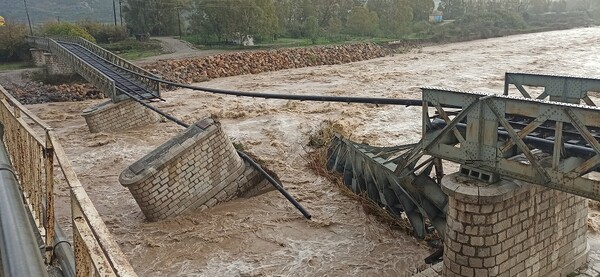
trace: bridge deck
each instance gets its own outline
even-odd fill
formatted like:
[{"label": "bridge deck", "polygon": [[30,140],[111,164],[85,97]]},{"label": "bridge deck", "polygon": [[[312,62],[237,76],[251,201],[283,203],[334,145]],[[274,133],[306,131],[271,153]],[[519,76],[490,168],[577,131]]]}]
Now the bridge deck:
[{"label": "bridge deck", "polygon": [[57,41],[57,43],[64,47],[73,54],[107,76],[110,79],[114,80],[116,89],[120,92],[125,94],[132,95],[138,99],[149,100],[160,98],[158,95],[149,89],[143,84],[137,82],[135,78],[131,78],[131,73],[119,66],[118,66],[99,56],[79,44],[61,41]]}]

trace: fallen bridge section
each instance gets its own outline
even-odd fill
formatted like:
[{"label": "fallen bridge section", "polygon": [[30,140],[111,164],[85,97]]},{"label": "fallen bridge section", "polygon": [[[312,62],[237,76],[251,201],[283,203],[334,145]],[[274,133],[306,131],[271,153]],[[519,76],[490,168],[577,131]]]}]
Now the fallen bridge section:
[{"label": "fallen bridge section", "polygon": [[[393,147],[373,147],[368,145],[355,143],[336,135],[329,147],[327,163],[328,170],[343,173],[343,183],[356,194],[363,195],[384,209],[396,219],[401,219],[404,212],[412,225],[415,236],[423,238],[432,232],[426,222],[433,226],[442,239],[446,222],[447,197],[442,191],[439,184],[429,176],[433,169],[440,170],[433,159],[427,159],[419,163],[406,164],[407,160],[416,149],[417,144],[412,144]],[[407,173],[401,175],[395,174],[396,169]]]},{"label": "fallen bridge section", "polygon": [[122,185],[128,187],[147,219],[154,221],[173,217],[188,212],[207,209],[225,201],[238,197],[272,190],[272,188],[262,175],[240,157],[218,123],[210,119],[205,119],[191,126],[177,136],[159,147],[123,171],[119,179]]}]

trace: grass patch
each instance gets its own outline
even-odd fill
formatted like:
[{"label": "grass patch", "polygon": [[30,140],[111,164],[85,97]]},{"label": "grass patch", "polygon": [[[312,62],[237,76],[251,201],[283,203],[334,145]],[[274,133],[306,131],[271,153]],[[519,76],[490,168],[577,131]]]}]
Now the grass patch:
[{"label": "grass patch", "polygon": [[116,54],[125,59],[131,60],[135,60],[158,55],[165,54],[159,41],[155,40],[151,40],[147,42],[141,42],[134,39],[129,39],[121,41],[107,44],[103,44],[100,46]]},{"label": "grass patch", "polygon": [[0,71],[8,71],[35,67],[29,62],[11,62],[7,63],[0,63]]},{"label": "grass patch", "polygon": [[121,57],[127,60],[136,60],[159,55],[166,53],[164,51],[160,50],[132,50],[123,53],[117,54]]},{"label": "grass patch", "polygon": [[394,40],[393,39],[380,37],[362,37],[342,35],[327,37],[319,37],[314,42],[308,38],[279,38],[275,40],[267,40],[256,43],[252,46],[246,46],[229,43],[220,43],[213,39],[207,39],[197,35],[192,35],[188,36],[184,36],[182,40],[192,43],[196,47],[203,50],[218,49],[234,50],[247,49],[272,49],[298,47],[308,47],[318,45],[330,45],[360,42],[370,42],[378,44],[386,43]]}]

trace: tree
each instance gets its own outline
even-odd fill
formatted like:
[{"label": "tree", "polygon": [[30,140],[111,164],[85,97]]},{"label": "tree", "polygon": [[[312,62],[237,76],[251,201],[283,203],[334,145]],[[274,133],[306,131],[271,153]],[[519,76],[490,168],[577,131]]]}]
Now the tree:
[{"label": "tree", "polygon": [[128,0],[127,3],[123,7],[123,15],[129,29],[134,33],[149,33],[152,35],[171,35],[178,34],[178,13],[182,8],[183,1],[179,0]]},{"label": "tree", "polygon": [[375,35],[379,23],[379,19],[377,13],[373,11],[370,11],[367,7],[363,6],[355,6],[351,11],[347,21],[346,27],[347,27],[349,32],[354,35],[366,36],[371,35]]},{"label": "tree", "polygon": [[272,35],[278,32],[278,22],[276,12],[277,12],[272,0],[231,0],[227,1],[215,0],[195,0],[191,17],[192,25],[195,33],[203,33],[208,35],[217,36],[219,43],[227,39],[239,39],[241,43],[247,35],[254,36],[264,37]]},{"label": "tree", "polygon": [[544,13],[549,11],[551,4],[551,0],[532,0],[531,3],[531,12],[535,14],[539,14]]},{"label": "tree", "polygon": [[273,0],[256,0],[256,5],[261,11],[259,18],[257,18],[258,25],[258,29],[256,31],[256,35],[264,37],[269,37],[280,32],[279,21],[278,21],[276,9]]},{"label": "tree", "polygon": [[444,18],[449,19],[456,19],[461,17],[466,14],[466,5],[465,0],[442,0],[439,5],[440,5],[438,9],[444,13]]},{"label": "tree", "polygon": [[0,61],[4,62],[9,61],[13,61],[21,59],[27,55],[28,48],[25,39],[28,33],[27,27],[23,24],[18,24],[8,23],[0,28]]},{"label": "tree", "polygon": [[407,0],[370,0],[367,5],[371,10],[376,12],[380,19],[380,28],[386,36],[399,36],[407,32],[413,19],[413,12]]},{"label": "tree", "polygon": [[326,27],[327,34],[331,36],[339,34],[342,30],[343,26],[343,24],[340,18],[335,17],[330,19]]},{"label": "tree", "polygon": [[432,12],[435,6],[433,0],[410,0],[409,4],[412,10],[413,18],[413,20],[417,21],[421,21],[428,20],[429,16]]},{"label": "tree", "polygon": [[353,7],[360,4],[360,0],[274,0],[280,25],[281,31],[286,34],[295,37],[301,37],[304,33],[303,28],[307,19],[312,16],[316,18],[321,29],[327,29],[330,22],[340,22],[345,23]]},{"label": "tree", "polygon": [[89,33],[82,26],[67,22],[60,22],[62,23],[54,22],[50,22],[43,25],[41,29],[41,34],[48,36],[70,36],[81,37],[92,42],[96,42],[95,38]]},{"label": "tree", "polygon": [[304,25],[305,35],[306,37],[310,38],[312,43],[315,44],[319,36],[320,30],[317,17],[311,16],[309,17],[308,17]]}]

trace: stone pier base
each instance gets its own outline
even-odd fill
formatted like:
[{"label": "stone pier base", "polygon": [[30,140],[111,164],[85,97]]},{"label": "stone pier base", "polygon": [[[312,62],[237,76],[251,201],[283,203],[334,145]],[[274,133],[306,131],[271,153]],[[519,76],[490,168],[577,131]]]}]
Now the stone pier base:
[{"label": "stone pier base", "polygon": [[45,56],[44,54],[47,53],[47,52],[41,49],[31,48],[30,51],[32,58],[33,64],[38,67],[44,66],[46,65]]},{"label": "stone pier base", "polygon": [[40,67],[44,67],[45,71],[48,75],[57,75],[61,76],[68,75],[72,75],[76,73],[72,67],[63,61],[57,58],[57,56],[51,53],[44,50],[35,48],[31,48],[30,51],[32,59],[34,65]]},{"label": "stone pier base", "polygon": [[449,198],[442,273],[446,276],[565,276],[586,263],[589,248],[586,240],[587,220],[587,200],[581,197],[558,191],[515,181],[502,181],[492,185],[454,174],[443,177],[443,191],[448,194]]},{"label": "stone pier base", "polygon": [[127,100],[116,103],[109,101],[88,108],[83,111],[82,115],[85,119],[90,132],[94,133],[99,132],[112,132],[145,126],[160,121],[160,116],[154,112],[133,100]]},{"label": "stone pier base", "polygon": [[56,55],[49,53],[44,53],[44,61],[48,75],[70,75],[75,74],[75,72],[72,67],[67,64],[63,61],[58,59]]},{"label": "stone pier base", "polygon": [[153,221],[164,219],[192,211],[205,209],[240,196],[248,196],[262,192],[271,188],[270,184],[256,171],[242,160],[231,143],[218,124],[208,118],[191,126],[185,131],[167,142],[129,167],[121,174],[120,179],[121,184],[129,189],[147,219]]}]

